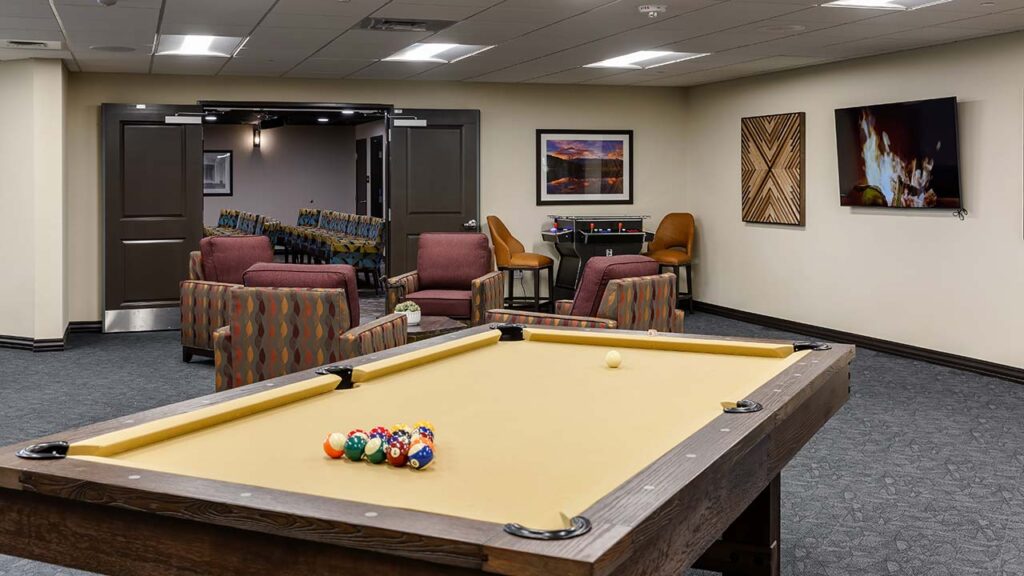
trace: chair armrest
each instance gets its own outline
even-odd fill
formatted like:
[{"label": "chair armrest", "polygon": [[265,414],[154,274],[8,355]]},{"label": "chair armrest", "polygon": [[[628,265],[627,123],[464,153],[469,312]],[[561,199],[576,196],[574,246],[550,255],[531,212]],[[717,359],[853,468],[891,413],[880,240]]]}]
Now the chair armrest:
[{"label": "chair armrest", "polygon": [[375,353],[406,344],[407,340],[407,318],[405,314],[396,313],[384,316],[371,322],[359,326],[342,334],[341,339],[341,350],[343,359],[349,359],[364,355]]},{"label": "chair armrest", "polygon": [[213,336],[214,361],[215,365],[215,390],[219,392],[233,388],[233,380],[231,340],[231,330],[229,326],[224,326],[214,331]]},{"label": "chair armrest", "polygon": [[501,307],[504,299],[503,276],[503,271],[494,271],[472,281],[471,288],[472,295],[471,312],[471,326],[477,326],[486,322],[487,311]]},{"label": "chair armrest", "polygon": [[671,321],[671,332],[680,334],[684,333],[684,317],[685,315],[683,310],[675,309],[673,313]]},{"label": "chair armrest", "polygon": [[188,280],[205,280],[202,265],[202,257],[200,251],[192,251],[189,255],[189,272]]},{"label": "chair armrest", "polygon": [[554,304],[554,309],[556,314],[565,315],[569,315],[572,308],[573,300],[557,300]]},{"label": "chair armrest", "polygon": [[488,311],[486,316],[488,323],[512,323],[545,326],[558,326],[582,328],[594,328],[613,329],[617,327],[617,322],[613,320],[593,317],[584,317],[501,309],[493,309]]},{"label": "chair armrest", "polygon": [[229,323],[231,300],[231,291],[240,287],[240,285],[196,280],[187,280],[180,283],[181,345],[208,350],[213,350],[213,331]]},{"label": "chair armrest", "polygon": [[419,282],[418,273],[416,270],[393,277],[384,279],[386,290],[386,314],[392,314],[396,305],[405,299],[406,294],[418,291]]}]

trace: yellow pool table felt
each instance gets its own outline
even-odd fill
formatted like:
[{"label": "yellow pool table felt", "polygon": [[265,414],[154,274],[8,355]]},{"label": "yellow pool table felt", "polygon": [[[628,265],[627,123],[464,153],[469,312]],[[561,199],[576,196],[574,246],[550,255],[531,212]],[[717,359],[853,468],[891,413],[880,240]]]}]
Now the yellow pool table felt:
[{"label": "yellow pool table felt", "polygon": [[[807,354],[779,344],[693,339],[653,335],[526,329],[526,341],[499,342],[499,331],[489,331],[359,366],[355,374],[356,388],[336,391],[337,376],[321,376],[73,443],[69,453],[72,457],[203,478],[500,523],[515,522],[540,530],[566,527],[566,519],[578,514],[722,413],[722,403],[740,400]],[[326,434],[429,419],[436,427],[436,457],[425,471],[327,458],[321,447]],[[621,353],[622,365],[614,369],[605,366],[605,354],[613,348]]]}]

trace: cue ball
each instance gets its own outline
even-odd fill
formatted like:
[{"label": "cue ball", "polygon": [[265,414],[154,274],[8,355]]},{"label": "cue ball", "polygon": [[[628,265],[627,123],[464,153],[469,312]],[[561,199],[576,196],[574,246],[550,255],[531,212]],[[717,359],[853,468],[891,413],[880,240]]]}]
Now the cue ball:
[{"label": "cue ball", "polygon": [[612,350],[606,353],[605,360],[606,365],[610,368],[616,368],[620,366],[622,360],[621,356],[619,352],[615,350]]}]

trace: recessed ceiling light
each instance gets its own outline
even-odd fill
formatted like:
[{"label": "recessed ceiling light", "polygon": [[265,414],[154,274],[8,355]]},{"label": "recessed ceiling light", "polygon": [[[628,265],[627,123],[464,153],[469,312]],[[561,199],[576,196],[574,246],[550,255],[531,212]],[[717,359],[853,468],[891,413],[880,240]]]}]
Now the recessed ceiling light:
[{"label": "recessed ceiling light", "polygon": [[213,122],[217,121],[217,116],[213,115],[208,115],[204,117],[205,120],[209,122]]},{"label": "recessed ceiling light", "polygon": [[102,52],[119,53],[128,53],[136,51],[136,48],[130,46],[112,45],[99,45],[95,46],[89,46],[90,50]]},{"label": "recessed ceiling light", "polygon": [[796,32],[806,30],[806,26],[797,24],[791,24],[787,25],[781,25],[765,26],[757,29],[758,31],[769,32]]},{"label": "recessed ceiling light", "polygon": [[318,117],[317,120],[318,122],[325,123],[329,121],[329,118],[325,117]]},{"label": "recessed ceiling light", "polygon": [[908,10],[913,10],[946,3],[953,0],[834,0],[836,1],[820,4],[825,7],[852,8],[887,10],[895,10],[899,11]]},{"label": "recessed ceiling light", "polygon": [[347,115],[352,115],[356,113],[354,110],[342,110],[342,114]]},{"label": "recessed ceiling light", "polygon": [[662,51],[639,51],[633,53],[585,65],[585,67],[598,68],[648,69],[705,56],[709,53],[697,53]]},{"label": "recessed ceiling light", "polygon": [[200,35],[168,35],[160,35],[156,55],[180,55],[230,57],[244,40],[240,37],[235,37]]},{"label": "recessed ceiling light", "polygon": [[416,43],[384,59],[386,61],[412,61],[446,63],[453,63],[485,51],[494,47],[486,45],[471,45],[440,43]]}]

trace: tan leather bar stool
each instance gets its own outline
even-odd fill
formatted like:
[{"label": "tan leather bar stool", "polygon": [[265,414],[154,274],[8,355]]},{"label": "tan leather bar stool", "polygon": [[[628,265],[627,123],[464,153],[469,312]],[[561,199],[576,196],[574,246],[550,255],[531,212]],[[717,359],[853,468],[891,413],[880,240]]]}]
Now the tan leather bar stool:
[{"label": "tan leather bar stool", "polygon": [[[526,252],[522,243],[517,240],[498,217],[492,215],[487,217],[488,228],[490,232],[497,269],[508,274],[508,289],[506,293],[505,304],[506,308],[513,308],[516,303],[532,303],[533,310],[540,311],[541,305],[553,302],[553,259],[545,255]],[[514,294],[514,281],[515,271],[534,271],[534,293],[532,298],[525,296],[517,298]],[[542,302],[540,296],[540,286],[541,274],[542,270],[547,270],[548,282],[548,299]]]}]

